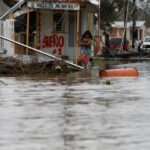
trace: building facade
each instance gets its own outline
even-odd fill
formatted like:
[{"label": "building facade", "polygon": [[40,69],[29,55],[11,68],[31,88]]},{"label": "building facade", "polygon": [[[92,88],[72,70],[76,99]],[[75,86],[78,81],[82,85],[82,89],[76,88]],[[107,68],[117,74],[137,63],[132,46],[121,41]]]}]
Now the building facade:
[{"label": "building facade", "polygon": [[[125,32],[124,23],[123,21],[115,21],[112,25],[111,29],[110,30],[110,37],[124,37]],[[147,36],[148,32],[148,28],[145,21],[136,21],[136,28],[135,35],[135,39],[138,39],[142,41],[144,40],[145,36]],[[129,40],[131,46],[132,42],[132,25],[133,25],[132,21],[127,23],[126,36],[127,40]]]},{"label": "building facade", "polygon": [[[87,30],[89,30],[94,37],[94,15],[97,11],[98,3],[97,1],[85,0],[26,0],[25,5],[21,9],[14,12],[13,14],[13,18],[8,18],[1,22],[1,31],[4,30],[4,26],[5,22],[11,21],[12,26],[11,35],[2,34],[5,36],[15,40],[19,42],[30,46],[38,49],[45,52],[55,55],[59,57],[66,56],[70,59],[74,59],[78,57],[80,53],[80,49],[78,43],[76,42],[79,38],[81,34]],[[33,54],[28,50],[15,44],[12,52],[11,55],[16,54],[28,55]],[[4,43],[3,48],[9,51],[11,47],[7,47]],[[5,28],[6,31],[10,32]],[[93,43],[94,46],[94,40]]]}]

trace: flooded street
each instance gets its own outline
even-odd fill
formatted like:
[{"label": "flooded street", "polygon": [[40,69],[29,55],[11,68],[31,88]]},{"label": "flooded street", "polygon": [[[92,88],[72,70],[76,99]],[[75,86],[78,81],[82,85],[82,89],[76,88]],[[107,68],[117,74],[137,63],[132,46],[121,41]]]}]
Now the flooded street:
[{"label": "flooded street", "polygon": [[[41,79],[25,77],[3,77],[0,79],[8,85],[0,84],[1,89],[0,94],[0,150],[150,150],[150,93],[149,91],[150,87],[150,62],[144,63],[139,63],[116,66],[119,67],[137,67],[140,74],[138,78],[120,78],[100,79],[98,75],[98,69],[94,68],[89,72],[79,72],[70,74],[66,77],[62,77],[45,79]],[[111,84],[106,86],[106,80],[110,80]]]}]

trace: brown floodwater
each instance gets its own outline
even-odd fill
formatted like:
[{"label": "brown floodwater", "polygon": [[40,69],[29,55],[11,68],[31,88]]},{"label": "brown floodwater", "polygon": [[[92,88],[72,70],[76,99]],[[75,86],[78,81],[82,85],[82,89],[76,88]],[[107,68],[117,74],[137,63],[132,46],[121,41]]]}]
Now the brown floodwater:
[{"label": "brown floodwater", "polygon": [[[141,62],[143,63],[126,64],[115,66],[120,68],[125,67],[136,67],[139,71],[139,77],[135,78],[118,78],[100,79],[98,75],[98,68],[92,68],[91,70],[72,73],[66,76],[53,78],[19,77],[1,77],[0,80],[8,85],[0,84],[0,150],[150,150],[150,102],[150,62]],[[109,79],[110,85],[105,84]]]}]

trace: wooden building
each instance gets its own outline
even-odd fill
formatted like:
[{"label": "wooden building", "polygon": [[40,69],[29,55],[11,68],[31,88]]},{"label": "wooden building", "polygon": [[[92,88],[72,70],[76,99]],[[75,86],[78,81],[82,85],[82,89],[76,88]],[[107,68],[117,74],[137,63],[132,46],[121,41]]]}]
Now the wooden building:
[{"label": "wooden building", "polygon": [[[94,35],[94,15],[98,10],[98,0],[26,0],[26,1],[22,8],[15,11],[13,15],[14,23],[14,40],[41,50],[48,53],[53,54],[59,57],[67,56],[70,59],[75,59],[79,56],[80,50],[78,43],[76,42],[81,34],[87,30],[91,31],[92,35]],[[19,54],[27,55],[32,54],[29,50],[19,46],[15,45],[14,55]],[[94,46],[94,40],[93,43]]]}]

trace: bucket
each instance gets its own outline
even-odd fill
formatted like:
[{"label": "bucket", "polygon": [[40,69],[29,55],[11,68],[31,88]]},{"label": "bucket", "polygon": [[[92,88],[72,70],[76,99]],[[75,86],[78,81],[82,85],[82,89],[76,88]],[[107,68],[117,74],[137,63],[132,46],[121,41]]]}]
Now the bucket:
[{"label": "bucket", "polygon": [[101,78],[106,77],[137,77],[139,74],[136,68],[123,68],[121,69],[115,69],[105,70],[101,70],[99,71],[99,75]]}]

